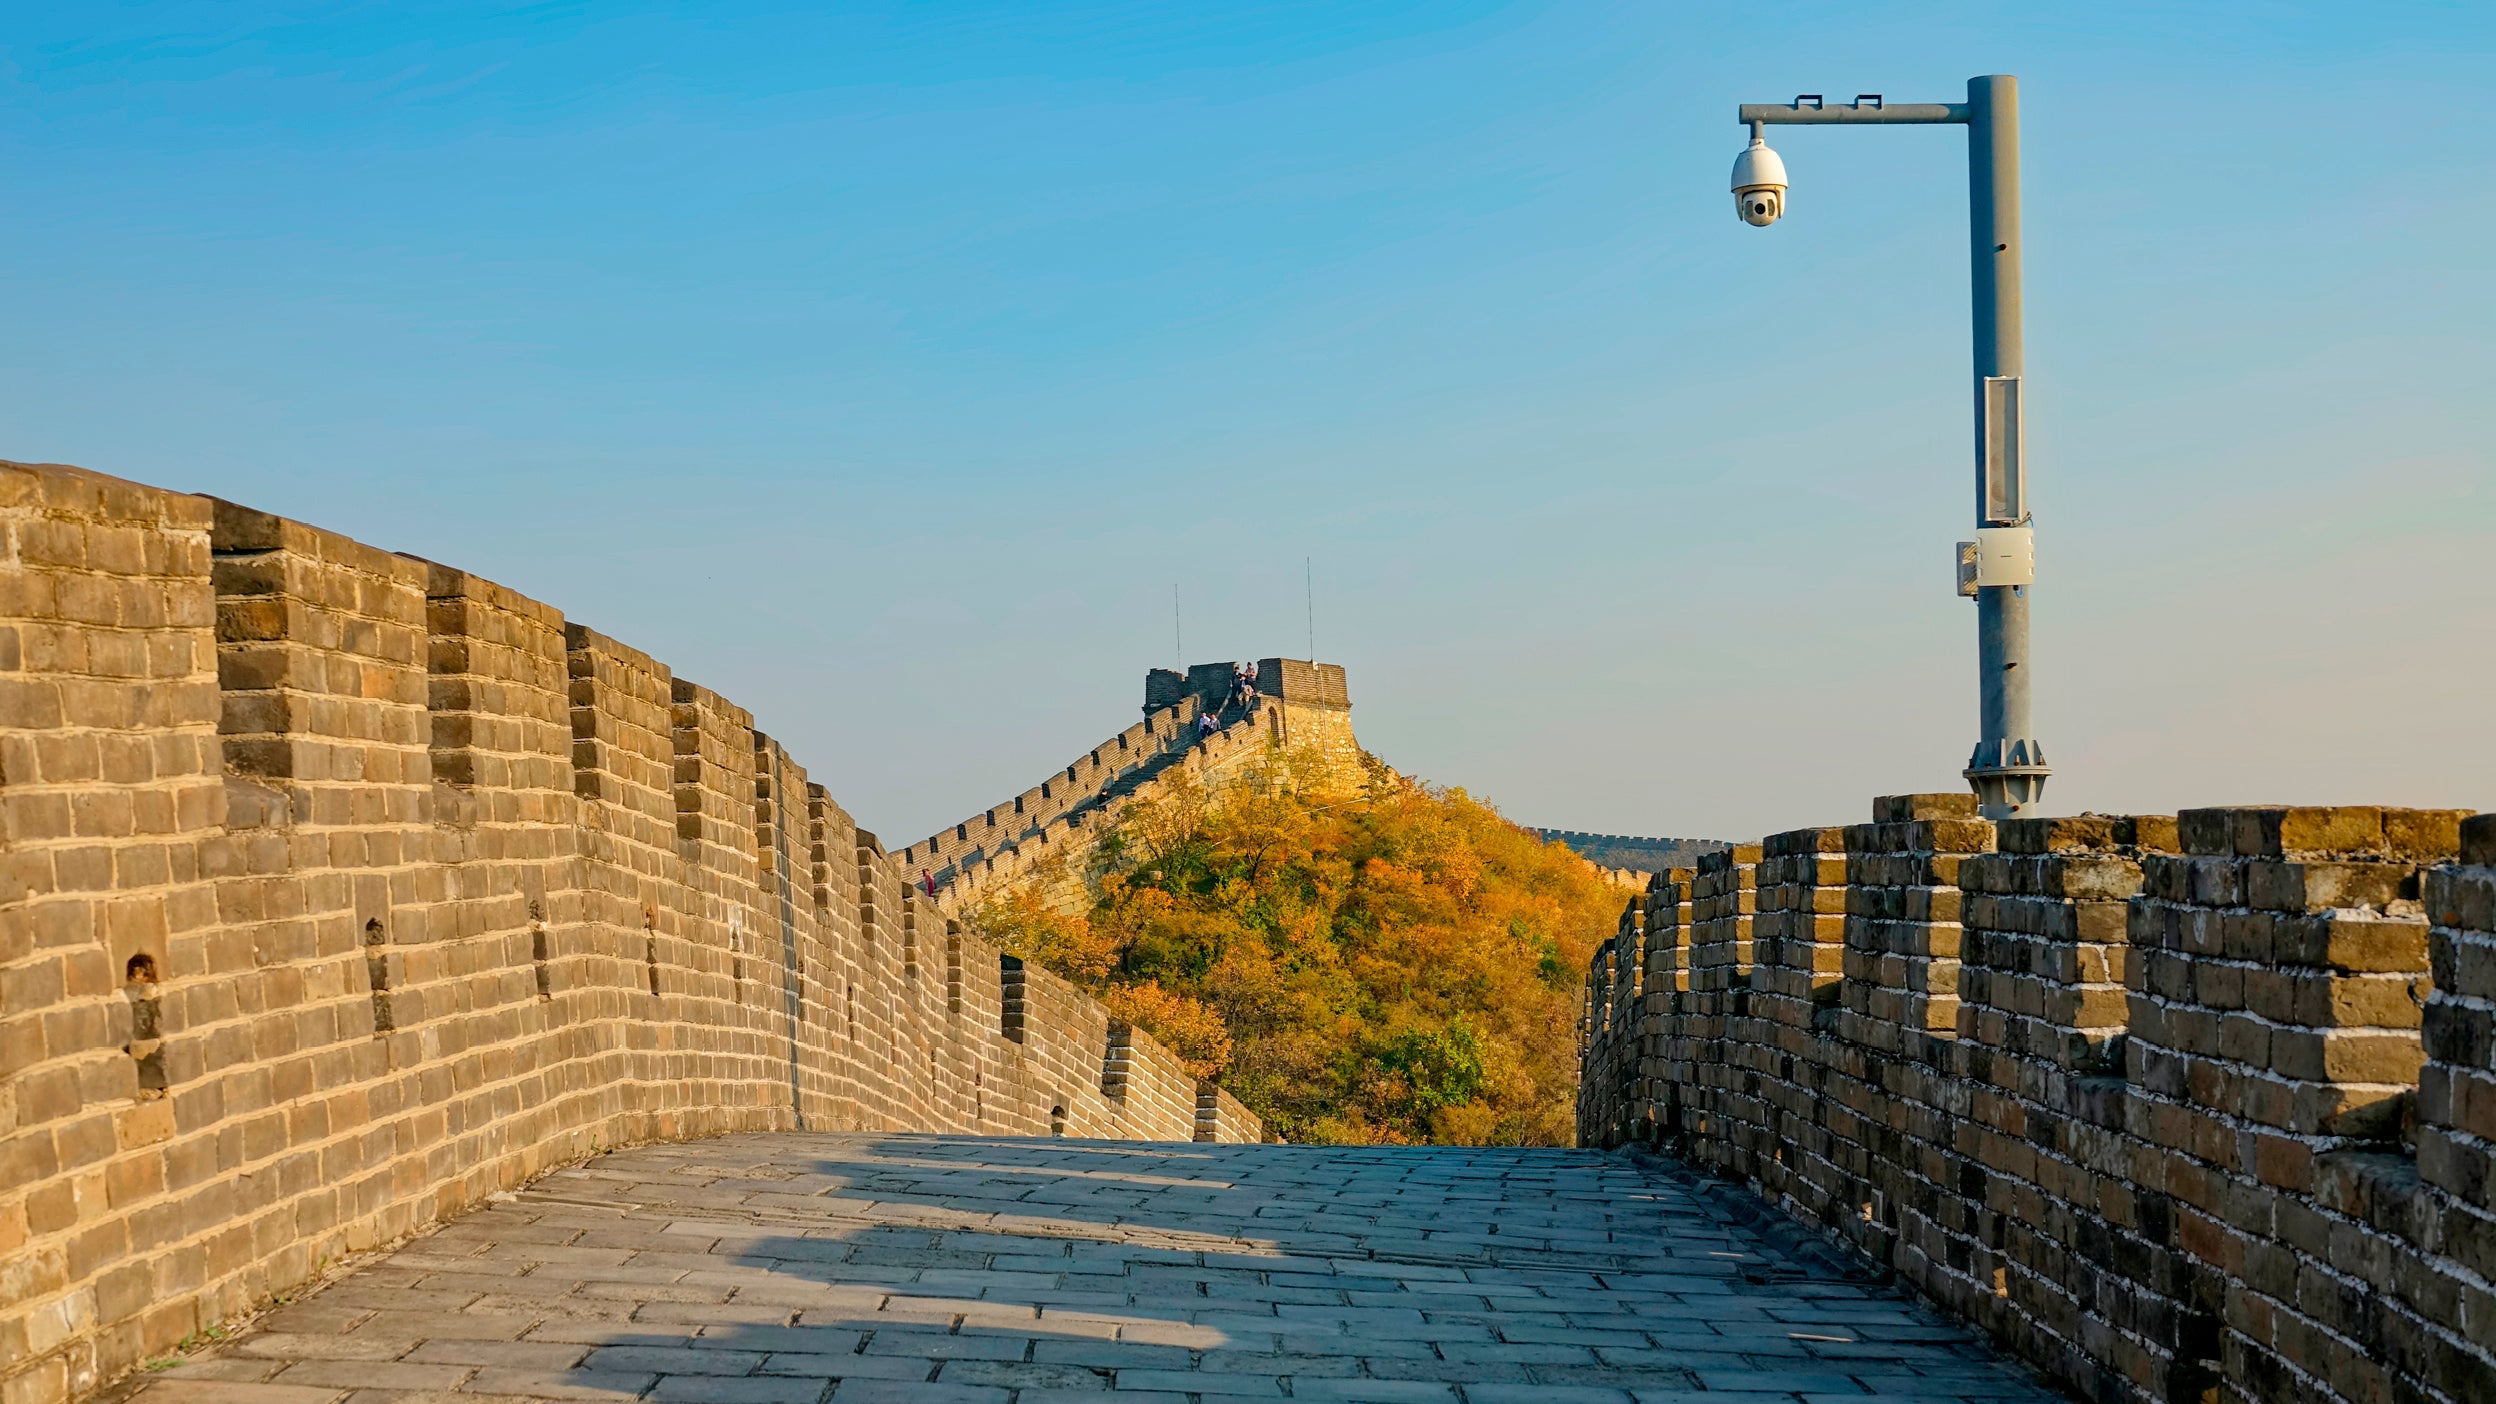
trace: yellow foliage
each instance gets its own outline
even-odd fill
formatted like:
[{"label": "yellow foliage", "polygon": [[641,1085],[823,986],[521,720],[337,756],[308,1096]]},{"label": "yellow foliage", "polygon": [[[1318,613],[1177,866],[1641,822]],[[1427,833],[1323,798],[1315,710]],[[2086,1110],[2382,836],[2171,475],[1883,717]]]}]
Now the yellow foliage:
[{"label": "yellow foliage", "polygon": [[1093,985],[1107,977],[1117,964],[1117,947],[1084,916],[1058,913],[1045,906],[1036,893],[1028,889],[1013,892],[983,908],[976,920],[983,933],[1007,951],[1081,983]]},{"label": "yellow foliage", "polygon": [[1103,992],[1103,1002],[1112,1016],[1146,1029],[1181,1059],[1182,1063],[1198,1077],[1214,1077],[1228,1064],[1232,1050],[1231,1037],[1219,1014],[1200,1000],[1164,990],[1158,983],[1149,980],[1142,983],[1112,985]]},{"label": "yellow foliage", "polygon": [[1281,1135],[1307,1141],[1567,1144],[1573,1134],[1576,993],[1588,957],[1613,930],[1622,898],[1578,857],[1511,824],[1461,790],[1414,785],[1380,771],[1360,796],[1310,795],[1287,783],[1245,783],[1215,793],[1174,782],[1157,801],[1132,806],[1102,845],[1093,909],[1079,917],[1050,913],[1028,897],[1006,898],[978,914],[977,924],[1018,952],[1100,994],[1113,1009],[1219,1080]]}]

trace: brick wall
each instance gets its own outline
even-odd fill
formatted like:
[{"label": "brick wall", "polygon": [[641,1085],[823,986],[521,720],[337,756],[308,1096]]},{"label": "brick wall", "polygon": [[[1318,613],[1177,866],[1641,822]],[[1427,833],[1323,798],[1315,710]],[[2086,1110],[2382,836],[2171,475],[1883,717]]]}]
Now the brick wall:
[{"label": "brick wall", "polygon": [[1072,989],[1032,971],[1018,1037],[1009,1037],[998,952],[954,924],[747,712],[653,659],[491,582],[246,508],[53,466],[0,465],[0,1402],[38,1404],[70,1398],[313,1275],[324,1261],[398,1236],[600,1146],[747,1129],[875,1129],[1255,1140],[1255,1118]]},{"label": "brick wall", "polygon": [[[1874,824],[1773,835],[1744,866],[1743,850],[1655,880],[1639,904],[1649,971],[1638,1014],[1590,1019],[1580,1133],[1591,1143],[1649,1142],[1750,1184],[1792,1214],[1816,1222],[2094,1401],[2486,1401],[2496,1389],[2496,815],[2371,808],[2243,808],[1986,824],[1961,795],[1876,800]],[[1617,1005],[1619,972],[1601,956],[1589,974],[1590,1007]],[[1689,987],[1656,978],[1675,950],[1688,950]],[[1737,938],[1744,889],[1757,907],[1746,955]]]}]

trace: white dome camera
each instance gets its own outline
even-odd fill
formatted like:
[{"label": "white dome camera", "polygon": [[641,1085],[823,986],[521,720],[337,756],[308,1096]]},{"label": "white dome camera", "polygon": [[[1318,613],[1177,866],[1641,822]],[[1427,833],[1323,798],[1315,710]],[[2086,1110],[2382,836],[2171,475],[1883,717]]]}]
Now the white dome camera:
[{"label": "white dome camera", "polygon": [[1732,171],[1731,186],[1739,216],[1750,225],[1764,227],[1775,222],[1783,213],[1788,180],[1785,168],[1779,155],[1767,146],[1755,124],[1749,145],[1736,159]]}]

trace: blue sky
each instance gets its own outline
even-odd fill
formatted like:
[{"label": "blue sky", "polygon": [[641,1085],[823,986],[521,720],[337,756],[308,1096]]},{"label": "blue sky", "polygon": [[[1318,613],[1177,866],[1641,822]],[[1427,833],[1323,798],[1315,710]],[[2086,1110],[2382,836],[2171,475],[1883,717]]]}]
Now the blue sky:
[{"label": "blue sky", "polygon": [[2496,804],[2491,647],[2496,353],[2495,8],[2482,4],[973,4],[587,4],[57,4],[15,16],[0,56],[0,451],[231,497],[493,576],[747,703],[863,821],[898,844],[1028,784],[1134,717],[1144,668],[1171,661],[1174,582],[1191,661],[1305,651],[1303,561],[1314,559],[1316,652],[1351,667],[1358,730],[1390,763],[1558,827],[1729,836],[1864,817],[1873,792],[1952,788],[1975,733],[1971,609],[1948,590],[1950,546],[1967,526],[1964,143],[1956,129],[1787,131],[1791,214],[1764,232],[1732,217],[1733,105],[1810,91],[1952,101],[1976,72],[2023,79],[2039,718],[2058,812],[2264,801]]}]

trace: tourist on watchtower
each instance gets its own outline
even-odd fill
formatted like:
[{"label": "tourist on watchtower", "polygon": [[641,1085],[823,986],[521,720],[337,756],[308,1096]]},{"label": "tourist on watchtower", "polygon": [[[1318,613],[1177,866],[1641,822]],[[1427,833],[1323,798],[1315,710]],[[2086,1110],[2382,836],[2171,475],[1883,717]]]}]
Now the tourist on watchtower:
[{"label": "tourist on watchtower", "polygon": [[1219,729],[1219,724],[1213,711],[1207,710],[1200,713],[1198,720],[1198,729],[1201,737],[1209,736]]}]

